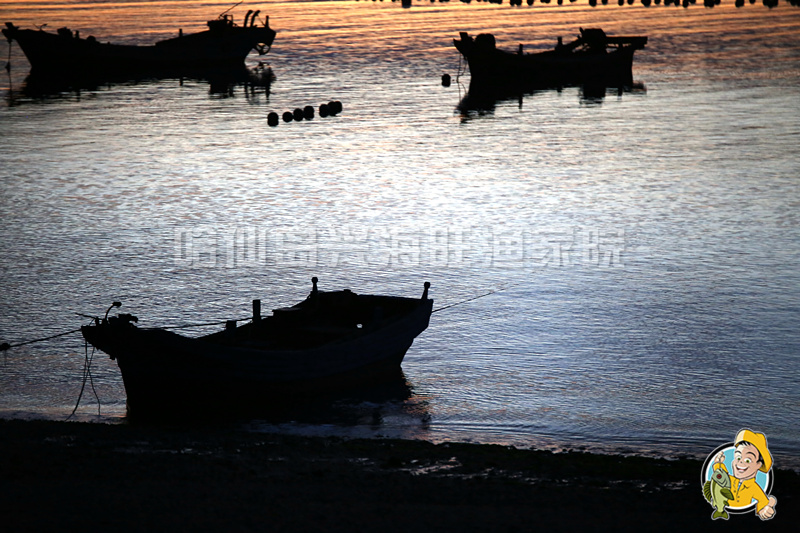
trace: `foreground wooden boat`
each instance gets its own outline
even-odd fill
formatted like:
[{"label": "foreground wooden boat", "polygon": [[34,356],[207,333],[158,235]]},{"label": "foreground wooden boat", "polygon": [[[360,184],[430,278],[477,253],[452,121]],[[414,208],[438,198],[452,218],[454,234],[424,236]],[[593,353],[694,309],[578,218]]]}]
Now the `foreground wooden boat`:
[{"label": "foreground wooden boat", "polygon": [[16,41],[26,55],[33,71],[49,71],[97,73],[155,71],[161,72],[173,69],[201,69],[228,68],[242,66],[245,58],[254,49],[261,55],[267,54],[277,33],[269,27],[268,16],[260,27],[255,24],[258,12],[247,11],[242,27],[235,24],[231,15],[223,13],[218,19],[207,22],[208,29],[198,33],[183,35],[181,30],[178,36],[147,46],[102,43],[92,36],[85,38],[67,28],[62,28],[53,33],[41,30],[21,29],[8,21],[2,32],[9,41]]},{"label": "foreground wooden boat", "polygon": [[94,324],[81,328],[84,339],[116,360],[121,371],[126,391],[129,414],[136,416],[207,409],[241,409],[250,410],[284,400],[339,391],[363,385],[371,385],[396,376],[404,356],[416,337],[428,327],[434,301],[428,298],[428,282],[420,299],[387,296],[359,295],[348,290],[325,292],[317,290],[317,279],[313,278],[313,289],[305,300],[291,307],[274,310],[271,316],[261,317],[259,300],[254,301],[252,320],[238,327],[235,321],[229,321],[225,330],[197,338],[190,338],[164,329],[136,327],[137,318],[128,314],[96,319]]},{"label": "foreground wooden boat", "polygon": [[522,44],[516,52],[503,51],[497,48],[495,38],[492,34],[481,34],[473,39],[467,32],[460,32],[460,39],[454,39],[454,45],[467,61],[471,73],[470,90],[527,90],[587,84],[609,87],[632,86],[632,62],[635,51],[644,48],[647,42],[647,36],[633,36],[615,37],[607,36],[602,29],[580,29],[580,37],[565,45],[560,38],[554,50],[532,53],[523,53]]}]

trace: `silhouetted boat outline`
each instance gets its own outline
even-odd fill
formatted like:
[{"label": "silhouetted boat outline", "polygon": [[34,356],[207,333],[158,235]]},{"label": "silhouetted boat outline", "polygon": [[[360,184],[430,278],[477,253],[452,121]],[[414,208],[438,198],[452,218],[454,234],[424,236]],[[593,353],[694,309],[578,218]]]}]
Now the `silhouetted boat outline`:
[{"label": "silhouetted boat outline", "polygon": [[599,87],[624,87],[633,85],[632,64],[634,52],[645,47],[647,36],[626,36],[610,37],[601,29],[580,29],[580,37],[567,44],[563,44],[560,37],[555,49],[533,53],[523,53],[522,44],[515,53],[497,49],[494,34],[480,34],[474,39],[465,32],[460,32],[460,39],[453,40],[455,46],[467,61],[470,72],[470,92],[486,91],[521,92],[540,89],[579,85],[587,85]]},{"label": "silhouetted boat outline", "polygon": [[98,73],[102,74],[144,72],[162,73],[183,69],[215,69],[242,66],[247,55],[254,49],[261,55],[268,53],[277,33],[269,27],[269,17],[264,21],[263,26],[255,26],[257,13],[250,10],[245,17],[243,26],[236,25],[231,15],[223,12],[218,19],[207,21],[208,29],[197,33],[184,35],[179,31],[179,36],[157,42],[153,45],[130,45],[102,43],[92,36],[85,38],[67,28],[59,28],[55,34],[41,30],[21,29],[8,21],[2,32],[10,42],[15,39],[31,64],[31,71],[51,71],[75,73]]},{"label": "silhouetted boat outline", "polygon": [[291,307],[274,310],[272,316],[260,317],[260,300],[254,301],[252,321],[237,327],[236,321],[228,321],[225,330],[196,338],[180,335],[162,328],[142,328],[134,325],[138,318],[128,314],[95,319],[95,324],[80,328],[85,340],[117,361],[125,386],[129,415],[144,416],[166,412],[249,408],[260,405],[270,407],[287,399],[309,397],[390,381],[396,378],[405,355],[416,337],[428,327],[434,301],[428,298],[428,282],[421,298],[368,295],[359,295],[348,290],[325,292],[317,290],[317,279],[313,278],[313,289],[305,300]]}]

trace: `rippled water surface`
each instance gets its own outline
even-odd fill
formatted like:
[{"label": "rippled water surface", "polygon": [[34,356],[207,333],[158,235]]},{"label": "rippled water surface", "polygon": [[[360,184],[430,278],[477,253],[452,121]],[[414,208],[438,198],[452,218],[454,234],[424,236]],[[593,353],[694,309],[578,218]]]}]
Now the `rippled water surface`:
[{"label": "rippled water surface", "polygon": [[[549,6],[522,7],[417,3],[405,10],[398,3],[272,1],[258,6],[279,34],[267,59],[277,77],[271,88],[211,87],[207,81],[172,79],[128,82],[45,95],[32,93],[26,82],[27,62],[16,45],[0,44],[0,57],[11,57],[12,70],[0,78],[0,250],[0,340],[15,343],[74,329],[86,320],[75,313],[99,314],[115,299],[147,325],[173,325],[246,317],[253,297],[274,308],[303,299],[316,275],[323,289],[350,288],[358,292],[417,296],[429,280],[437,312],[402,364],[409,392],[398,397],[338,400],[333,407],[250,424],[257,429],[310,433],[469,440],[556,448],[581,446],[673,455],[707,453],[746,426],[765,432],[780,461],[800,467],[796,446],[800,439],[800,268],[800,160],[800,10],[785,5],[705,8]],[[577,33],[579,27],[603,27],[608,33],[649,35],[648,47],[635,56],[634,77],[642,85],[630,92],[589,97],[576,88],[541,92],[470,109],[460,106],[470,78],[451,43],[460,31],[496,33],[500,47],[546,48]],[[24,26],[68,27],[104,40],[142,44],[201,28],[231,4],[223,2],[9,2],[0,7],[0,18]],[[71,413],[81,387],[85,348],[77,334],[6,351],[0,369],[1,416],[64,418]],[[98,353],[91,371],[103,421],[123,419],[125,394],[116,364]],[[333,99],[343,102],[343,114],[269,128],[266,115]],[[97,402],[89,384],[77,415],[97,420]],[[442,72],[461,77],[447,89],[439,82]],[[248,5],[232,11],[240,22]]]}]

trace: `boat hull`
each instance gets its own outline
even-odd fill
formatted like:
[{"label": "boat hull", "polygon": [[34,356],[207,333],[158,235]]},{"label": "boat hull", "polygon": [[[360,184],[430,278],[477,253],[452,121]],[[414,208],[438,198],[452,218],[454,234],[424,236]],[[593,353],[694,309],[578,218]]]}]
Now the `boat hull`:
[{"label": "boat hull", "polygon": [[493,35],[480,35],[475,40],[463,32],[460,40],[454,40],[454,44],[466,60],[471,74],[470,91],[499,91],[510,92],[584,85],[611,87],[629,87],[633,85],[632,64],[635,51],[643,47],[647,39],[640,37],[622,39],[632,40],[633,44],[619,46],[606,50],[605,43],[600,47],[582,50],[561,46],[553,50],[535,53],[510,52],[495,48]]},{"label": "boat hull", "polygon": [[52,33],[40,30],[20,29],[7,22],[7,28],[2,30],[8,39],[16,41],[27,57],[33,71],[53,71],[98,73],[156,71],[166,71],[176,69],[202,69],[229,68],[242,65],[248,54],[255,48],[267,49],[272,45],[276,32],[267,26],[255,27],[228,26],[166,40],[147,46],[102,43],[91,37],[84,39],[65,29]]},{"label": "boat hull", "polygon": [[[307,348],[266,350],[247,341],[247,325],[229,334],[244,336],[243,342],[223,342],[213,337],[190,338],[162,329],[143,329],[131,325],[117,326],[106,323],[82,327],[82,332],[87,341],[116,360],[121,372],[126,392],[129,415],[147,417],[190,412],[250,412],[278,407],[304,397],[317,396],[383,382],[396,376],[406,353],[416,337],[427,328],[432,310],[432,300],[401,299],[413,303],[413,310],[373,331],[367,331],[333,342]],[[396,300],[392,297],[369,297]]]}]

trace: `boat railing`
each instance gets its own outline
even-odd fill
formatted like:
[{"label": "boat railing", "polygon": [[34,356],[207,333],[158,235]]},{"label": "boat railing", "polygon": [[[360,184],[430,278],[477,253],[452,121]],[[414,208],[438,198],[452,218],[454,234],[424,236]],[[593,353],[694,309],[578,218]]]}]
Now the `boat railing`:
[{"label": "boat railing", "polygon": [[234,23],[233,16],[229,14],[222,14],[218,19],[206,21],[210,30],[215,31],[224,30],[228,28],[232,28],[235,24]]}]

